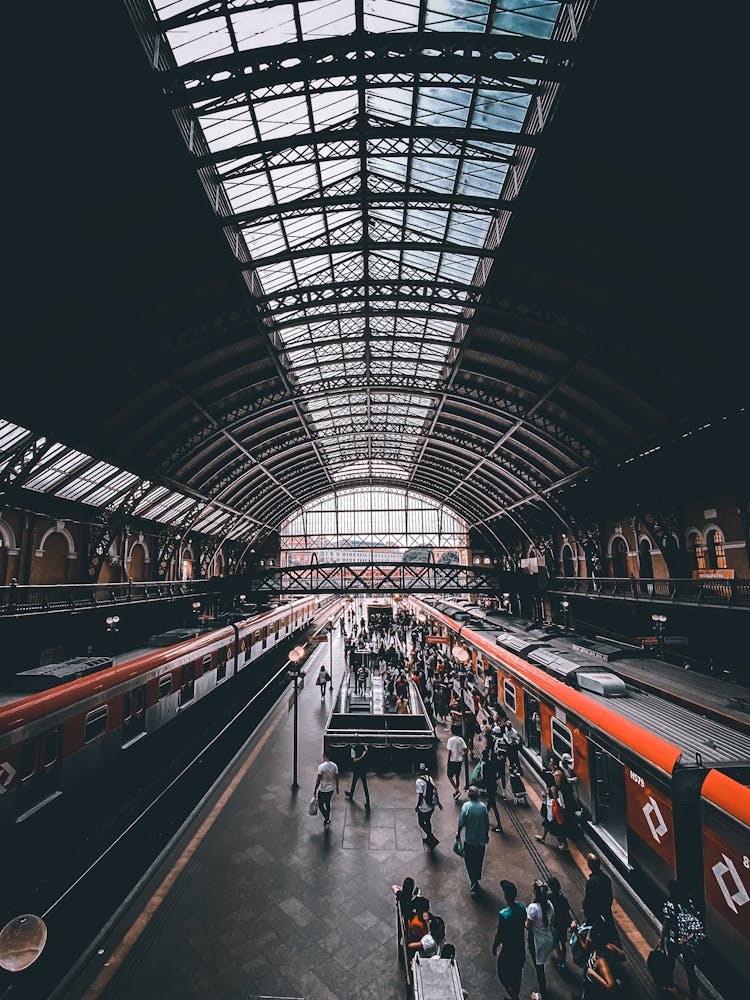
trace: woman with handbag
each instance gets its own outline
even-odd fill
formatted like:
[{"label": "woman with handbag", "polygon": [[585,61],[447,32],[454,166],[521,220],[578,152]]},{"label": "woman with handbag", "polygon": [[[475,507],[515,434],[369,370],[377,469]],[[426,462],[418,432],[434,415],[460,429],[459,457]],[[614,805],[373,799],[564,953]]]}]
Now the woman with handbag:
[{"label": "woman with handbag", "polygon": [[706,936],[703,922],[693,901],[683,893],[677,881],[671,879],[668,883],[669,896],[663,907],[663,921],[661,931],[660,944],[671,958],[681,957],[687,976],[690,1000],[697,1000],[698,988],[695,966],[701,955]]},{"label": "woman with handbag", "polygon": [[532,887],[534,901],[527,907],[526,929],[528,934],[529,952],[534,963],[541,1000],[545,1000],[547,989],[545,965],[555,946],[555,937],[553,928],[555,917],[554,907],[549,899],[548,884],[537,878]]},{"label": "woman with handbag", "polygon": [[565,824],[565,811],[560,800],[556,786],[553,784],[548,790],[543,800],[540,811],[544,831],[542,835],[534,835],[540,843],[546,843],[547,834],[551,832],[558,841],[558,849],[563,852],[568,850],[566,839]]}]

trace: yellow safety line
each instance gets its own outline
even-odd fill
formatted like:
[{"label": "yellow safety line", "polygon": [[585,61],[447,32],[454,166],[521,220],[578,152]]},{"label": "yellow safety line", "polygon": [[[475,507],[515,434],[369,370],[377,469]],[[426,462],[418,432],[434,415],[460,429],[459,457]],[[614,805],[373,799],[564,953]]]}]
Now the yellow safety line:
[{"label": "yellow safety line", "polygon": [[[638,952],[645,962],[653,947],[647,942],[631,919],[619,903],[614,899],[612,906],[613,915],[617,923]],[[574,844],[569,843],[569,853],[584,876],[588,878],[590,872],[584,855]],[[541,797],[533,790],[528,796],[533,799],[537,810],[541,805]]]},{"label": "yellow safety line", "polygon": [[150,922],[177,879],[191,859],[249,769],[285,714],[285,710],[279,710],[276,717],[265,731],[235,776],[217,801],[172,868],[165,877],[111,956],[109,960],[84,995],[83,1000],[98,1000],[109,983]]}]

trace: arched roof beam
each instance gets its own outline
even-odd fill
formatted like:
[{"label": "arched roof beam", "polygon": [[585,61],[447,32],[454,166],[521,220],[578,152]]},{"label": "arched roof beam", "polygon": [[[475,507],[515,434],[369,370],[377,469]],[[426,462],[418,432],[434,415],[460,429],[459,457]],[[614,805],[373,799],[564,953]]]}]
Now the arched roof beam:
[{"label": "arched roof beam", "polygon": [[446,207],[456,207],[464,211],[471,209],[487,212],[513,209],[516,202],[490,197],[473,196],[465,194],[456,195],[434,192],[358,192],[315,198],[301,198],[291,201],[268,205],[234,214],[222,216],[219,220],[224,226],[233,223],[244,225],[283,215],[288,218],[301,217],[327,209],[360,207],[364,204],[371,208],[376,207],[390,208],[406,205],[410,208],[419,208],[423,210],[442,210]]},{"label": "arched roof beam", "polygon": [[418,76],[436,74],[449,85],[453,78],[477,77],[493,82],[540,81],[561,82],[568,76],[572,58],[572,46],[567,42],[501,33],[430,32],[372,33],[359,30],[346,35],[304,41],[291,46],[281,45],[244,49],[229,55],[200,60],[161,72],[161,84],[172,108],[252,94],[257,89],[283,88],[317,79],[350,78],[358,74],[376,77],[383,74]]}]

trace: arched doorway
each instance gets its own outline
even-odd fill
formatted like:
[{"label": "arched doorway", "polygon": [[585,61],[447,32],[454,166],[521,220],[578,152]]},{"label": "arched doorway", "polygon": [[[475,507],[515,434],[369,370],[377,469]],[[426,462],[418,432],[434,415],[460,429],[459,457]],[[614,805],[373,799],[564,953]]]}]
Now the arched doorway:
[{"label": "arched doorway", "polygon": [[136,542],[132,546],[129,553],[128,570],[128,574],[131,580],[137,582],[145,580],[145,561],[146,555],[144,547],[140,542]]},{"label": "arched doorway", "polygon": [[43,549],[35,553],[30,570],[30,584],[38,586],[59,584],[67,582],[69,546],[67,538],[60,531],[53,531],[47,535],[43,542]]},{"label": "arched doorway", "polygon": [[4,542],[2,535],[0,535],[0,586],[5,585],[6,581],[8,556],[7,555],[7,547]]},{"label": "arched doorway", "polygon": [[651,543],[647,538],[642,538],[639,544],[639,571],[641,579],[653,579],[653,565]]},{"label": "arched doorway", "polygon": [[625,539],[621,536],[617,536],[612,543],[611,550],[612,572],[613,577],[618,578],[625,578],[629,577],[627,546]]},{"label": "arched doorway", "polygon": [[573,552],[570,544],[563,545],[562,554],[562,559],[563,575],[566,577],[576,577],[576,570]]}]

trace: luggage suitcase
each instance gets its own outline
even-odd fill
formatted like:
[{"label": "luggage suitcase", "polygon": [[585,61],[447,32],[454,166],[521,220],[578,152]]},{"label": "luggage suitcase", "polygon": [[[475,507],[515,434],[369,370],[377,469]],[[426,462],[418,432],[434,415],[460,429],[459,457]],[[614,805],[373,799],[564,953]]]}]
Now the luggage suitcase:
[{"label": "luggage suitcase", "polygon": [[526,804],[527,800],[527,792],[521,775],[513,772],[509,777],[511,788],[517,803],[522,803]]}]

